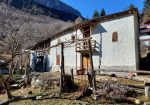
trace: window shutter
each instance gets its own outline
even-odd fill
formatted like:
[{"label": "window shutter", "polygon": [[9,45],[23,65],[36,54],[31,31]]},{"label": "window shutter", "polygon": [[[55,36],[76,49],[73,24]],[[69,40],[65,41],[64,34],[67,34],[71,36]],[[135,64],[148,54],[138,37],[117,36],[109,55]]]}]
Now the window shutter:
[{"label": "window shutter", "polygon": [[112,42],[118,42],[118,33],[117,32],[113,32],[112,37]]}]

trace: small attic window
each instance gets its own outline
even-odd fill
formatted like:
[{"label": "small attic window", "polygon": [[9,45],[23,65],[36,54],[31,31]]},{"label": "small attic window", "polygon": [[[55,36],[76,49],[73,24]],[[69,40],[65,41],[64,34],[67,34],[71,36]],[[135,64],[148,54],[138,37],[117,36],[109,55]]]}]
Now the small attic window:
[{"label": "small attic window", "polygon": [[73,44],[75,41],[75,35],[72,35],[71,38]]},{"label": "small attic window", "polygon": [[60,55],[58,53],[56,56],[56,65],[60,65]]},{"label": "small attic window", "polygon": [[113,32],[112,35],[112,42],[118,42],[118,33],[117,32]]},{"label": "small attic window", "polygon": [[61,43],[60,39],[57,39],[57,44],[60,44]]}]

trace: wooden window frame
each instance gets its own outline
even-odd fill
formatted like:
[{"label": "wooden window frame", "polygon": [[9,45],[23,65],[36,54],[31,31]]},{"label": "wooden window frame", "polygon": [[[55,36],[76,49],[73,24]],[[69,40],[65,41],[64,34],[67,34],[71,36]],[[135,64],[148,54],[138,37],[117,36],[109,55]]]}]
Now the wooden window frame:
[{"label": "wooden window frame", "polygon": [[58,53],[56,56],[56,65],[60,65],[60,55]]},{"label": "wooden window frame", "polygon": [[74,35],[71,36],[72,43],[76,42],[75,41],[76,36]]},{"label": "wooden window frame", "polygon": [[112,35],[112,41],[113,43],[118,42],[118,32],[113,32]]}]

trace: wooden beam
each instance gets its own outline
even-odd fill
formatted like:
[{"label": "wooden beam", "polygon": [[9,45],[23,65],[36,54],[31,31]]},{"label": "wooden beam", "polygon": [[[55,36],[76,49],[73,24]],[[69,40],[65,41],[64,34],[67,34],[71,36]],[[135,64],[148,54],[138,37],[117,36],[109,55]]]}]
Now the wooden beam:
[{"label": "wooden beam", "polygon": [[66,83],[65,76],[66,78],[65,74],[65,72],[64,68],[65,70],[64,65],[64,43],[61,43],[61,85],[60,83],[61,87],[61,92],[63,92],[67,90],[68,90],[66,84]]},{"label": "wooden beam", "polygon": [[96,83],[94,69],[92,56],[91,45],[90,39],[88,39],[89,53],[90,59],[91,69],[91,73],[92,83],[93,87],[92,85],[94,92],[96,89]]},{"label": "wooden beam", "polygon": [[133,70],[104,70],[96,69],[98,70],[94,69],[95,73],[96,71],[109,72],[118,72],[131,73],[141,73],[150,74],[150,71],[137,70],[131,71]]}]

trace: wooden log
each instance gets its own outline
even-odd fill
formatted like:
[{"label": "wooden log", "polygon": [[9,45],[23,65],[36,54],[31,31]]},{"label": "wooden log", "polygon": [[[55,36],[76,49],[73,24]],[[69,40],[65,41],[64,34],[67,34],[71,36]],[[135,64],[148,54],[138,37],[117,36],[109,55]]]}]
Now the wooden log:
[{"label": "wooden log", "polygon": [[150,83],[149,82],[145,82],[145,97],[148,98],[150,97],[149,90],[150,92]]},{"label": "wooden log", "polygon": [[144,89],[144,86],[141,86],[128,84],[127,86],[131,88],[138,89]]},{"label": "wooden log", "polygon": [[[101,72],[116,72],[129,73],[141,73],[150,74],[150,71],[136,70],[106,70],[94,69],[95,72],[98,72],[98,71]],[[98,74],[99,73],[97,73],[97,74]]]},{"label": "wooden log", "polygon": [[129,98],[128,96],[127,101],[134,103],[136,105],[142,105],[143,102],[139,99],[130,97]]}]

